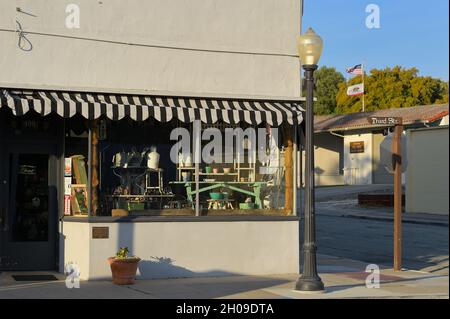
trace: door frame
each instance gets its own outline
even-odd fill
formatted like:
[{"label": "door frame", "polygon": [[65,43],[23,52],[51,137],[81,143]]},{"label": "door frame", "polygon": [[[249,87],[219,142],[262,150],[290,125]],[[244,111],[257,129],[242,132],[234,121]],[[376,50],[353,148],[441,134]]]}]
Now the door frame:
[{"label": "door frame", "polygon": [[0,270],[5,262],[3,259],[4,245],[5,247],[3,231],[6,217],[7,218],[6,214],[8,214],[7,207],[8,201],[7,197],[9,197],[9,185],[6,184],[6,151],[5,153],[6,147],[4,142],[0,137]]}]

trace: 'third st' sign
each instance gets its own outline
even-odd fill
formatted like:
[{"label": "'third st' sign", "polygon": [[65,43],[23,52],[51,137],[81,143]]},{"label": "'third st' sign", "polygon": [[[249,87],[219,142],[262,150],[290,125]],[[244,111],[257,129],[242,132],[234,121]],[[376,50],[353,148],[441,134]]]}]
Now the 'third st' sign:
[{"label": "'third st' sign", "polygon": [[368,117],[368,120],[370,124],[375,125],[401,125],[402,123],[402,118],[400,117]]}]

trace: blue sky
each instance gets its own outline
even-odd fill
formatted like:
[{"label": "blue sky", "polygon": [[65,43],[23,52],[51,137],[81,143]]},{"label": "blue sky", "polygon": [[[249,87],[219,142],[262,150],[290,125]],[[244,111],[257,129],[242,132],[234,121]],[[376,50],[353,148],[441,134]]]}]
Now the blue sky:
[{"label": "blue sky", "polygon": [[[436,77],[448,81],[449,77],[449,0],[430,0],[426,1],[411,0],[305,0],[302,26],[303,32],[310,26],[324,39],[324,51],[319,65],[334,66],[339,71],[345,74],[345,68],[365,61],[367,69],[391,67],[397,65],[408,67],[418,67],[420,75]],[[365,12],[366,6],[371,3],[379,5],[380,11],[380,29],[367,29],[366,24],[366,17],[370,14]]]}]

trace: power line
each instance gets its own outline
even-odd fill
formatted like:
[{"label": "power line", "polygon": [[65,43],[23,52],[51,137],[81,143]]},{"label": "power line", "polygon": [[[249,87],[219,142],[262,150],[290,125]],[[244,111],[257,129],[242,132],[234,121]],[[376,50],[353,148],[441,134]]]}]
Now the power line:
[{"label": "power line", "polygon": [[[298,56],[294,54],[271,53],[255,52],[236,51],[226,50],[220,50],[204,49],[184,47],[180,47],[160,45],[148,44],[136,43],[102,39],[90,38],[73,36],[58,34],[53,34],[41,32],[30,31],[26,31],[21,29],[20,32],[25,33],[29,35],[36,35],[53,37],[80,40],[97,42],[131,46],[148,47],[164,49],[189,51],[208,52],[220,53],[235,54],[255,55],[266,56],[272,56],[289,57],[298,58]],[[0,27],[0,32],[18,32],[18,30],[4,29]]]}]

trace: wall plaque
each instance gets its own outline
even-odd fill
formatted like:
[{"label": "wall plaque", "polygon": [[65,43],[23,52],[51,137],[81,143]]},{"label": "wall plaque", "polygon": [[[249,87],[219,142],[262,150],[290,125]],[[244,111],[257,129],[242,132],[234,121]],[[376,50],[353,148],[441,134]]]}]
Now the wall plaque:
[{"label": "wall plaque", "polygon": [[109,237],[109,227],[92,227],[92,238],[95,239],[108,239]]},{"label": "wall plaque", "polygon": [[364,141],[356,141],[354,142],[350,142],[350,153],[364,153]]}]

